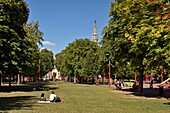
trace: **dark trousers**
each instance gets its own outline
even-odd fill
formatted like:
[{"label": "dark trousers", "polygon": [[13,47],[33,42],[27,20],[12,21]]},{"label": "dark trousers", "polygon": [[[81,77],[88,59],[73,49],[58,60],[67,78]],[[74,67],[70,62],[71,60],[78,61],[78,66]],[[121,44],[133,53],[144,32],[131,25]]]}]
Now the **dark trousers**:
[{"label": "dark trousers", "polygon": [[55,98],[50,102],[61,102],[61,99],[59,97],[57,97]]}]

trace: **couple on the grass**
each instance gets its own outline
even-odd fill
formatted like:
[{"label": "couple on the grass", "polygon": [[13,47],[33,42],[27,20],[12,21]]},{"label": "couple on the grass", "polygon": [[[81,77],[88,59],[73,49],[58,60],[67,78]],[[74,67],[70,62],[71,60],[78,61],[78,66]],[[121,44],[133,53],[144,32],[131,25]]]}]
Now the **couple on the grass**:
[{"label": "couple on the grass", "polygon": [[61,97],[57,97],[54,92],[53,90],[50,95],[50,98],[48,99],[45,98],[45,94],[43,93],[41,94],[40,101],[44,101],[57,102],[62,102],[64,101],[59,98]]}]

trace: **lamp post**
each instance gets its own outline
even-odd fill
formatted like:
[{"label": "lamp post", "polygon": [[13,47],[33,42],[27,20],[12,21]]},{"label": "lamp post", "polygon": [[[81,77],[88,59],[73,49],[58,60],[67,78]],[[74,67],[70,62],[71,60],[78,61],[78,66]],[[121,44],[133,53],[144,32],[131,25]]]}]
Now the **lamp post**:
[{"label": "lamp post", "polygon": [[136,78],[136,69],[134,69],[134,77],[135,83],[137,81]]},{"label": "lamp post", "polygon": [[38,91],[40,87],[40,58],[38,61]]},{"label": "lamp post", "polygon": [[41,71],[40,66],[40,57],[41,47],[39,50],[39,54],[38,67],[38,91],[40,88],[40,69]]},{"label": "lamp post", "polygon": [[109,78],[108,83],[109,88],[111,84],[110,83],[110,62],[109,60],[108,69],[109,69],[108,76],[109,74],[108,80]]}]

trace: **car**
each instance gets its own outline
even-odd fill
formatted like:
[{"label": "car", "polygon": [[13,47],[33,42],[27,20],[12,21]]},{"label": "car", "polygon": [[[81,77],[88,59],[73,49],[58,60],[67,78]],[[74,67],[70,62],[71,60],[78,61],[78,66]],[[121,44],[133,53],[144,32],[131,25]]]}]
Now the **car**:
[{"label": "car", "polygon": [[128,87],[132,87],[135,82],[135,80],[130,80],[132,79],[128,80],[124,80],[123,84],[124,82],[124,86]]}]

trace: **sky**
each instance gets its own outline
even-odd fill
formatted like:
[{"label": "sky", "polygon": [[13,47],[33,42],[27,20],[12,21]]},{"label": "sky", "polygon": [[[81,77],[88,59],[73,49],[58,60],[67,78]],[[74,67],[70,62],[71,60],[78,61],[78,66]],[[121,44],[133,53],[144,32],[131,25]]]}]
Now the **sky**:
[{"label": "sky", "polygon": [[28,22],[30,22],[35,21],[33,22],[39,21],[39,29],[44,33],[43,40],[44,38],[43,46],[39,48],[46,48],[52,51],[53,51],[54,55],[61,52],[63,50],[67,47],[69,43],[71,43],[77,39],[81,38],[83,39],[87,38],[91,40],[92,40],[93,29],[94,25],[94,21],[96,20],[97,26],[97,32],[99,36],[99,42],[102,38],[101,34],[104,27],[104,26],[108,25],[109,18],[110,4],[115,0],[25,0],[25,1],[28,5],[29,10],[30,10]]}]

